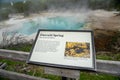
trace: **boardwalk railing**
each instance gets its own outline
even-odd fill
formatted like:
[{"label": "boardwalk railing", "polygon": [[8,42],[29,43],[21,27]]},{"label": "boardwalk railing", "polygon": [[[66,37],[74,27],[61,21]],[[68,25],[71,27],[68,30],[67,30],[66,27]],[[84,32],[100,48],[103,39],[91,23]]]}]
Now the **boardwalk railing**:
[{"label": "boardwalk railing", "polygon": [[[115,75],[120,76],[120,61],[116,61],[102,60],[98,60],[96,61],[97,63],[97,72],[100,73],[105,73]],[[14,59],[12,60],[26,61],[26,60],[28,57],[29,53],[28,52],[24,52],[18,51],[8,50],[0,49],[0,57],[5,58]],[[0,75],[2,76],[6,76],[5,73],[9,74],[10,76],[10,74],[14,75],[16,73],[12,73],[11,71],[11,73],[4,70],[0,69]],[[43,80],[45,79],[39,78],[32,77],[34,78],[32,79],[28,79],[31,80]],[[21,74],[17,73],[17,77],[18,77],[18,75],[22,75],[20,76],[25,77],[25,75],[23,76],[23,74]],[[28,80],[26,77],[24,80]],[[28,76],[27,74],[26,76]],[[18,78],[17,80],[19,80]]]}]

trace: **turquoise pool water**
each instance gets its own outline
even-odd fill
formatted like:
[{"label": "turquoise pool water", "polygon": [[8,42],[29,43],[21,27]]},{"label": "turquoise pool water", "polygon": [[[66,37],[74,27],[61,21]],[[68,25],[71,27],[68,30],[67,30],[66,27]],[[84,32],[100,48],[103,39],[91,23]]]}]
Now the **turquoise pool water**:
[{"label": "turquoise pool water", "polygon": [[81,21],[80,22],[78,18],[68,17],[58,17],[60,16],[56,17],[44,18],[38,18],[35,20],[30,20],[23,23],[21,28],[18,30],[16,31],[19,33],[23,35],[30,35],[37,32],[39,29],[47,29],[62,30],[76,30],[80,29],[84,27],[85,22]]}]

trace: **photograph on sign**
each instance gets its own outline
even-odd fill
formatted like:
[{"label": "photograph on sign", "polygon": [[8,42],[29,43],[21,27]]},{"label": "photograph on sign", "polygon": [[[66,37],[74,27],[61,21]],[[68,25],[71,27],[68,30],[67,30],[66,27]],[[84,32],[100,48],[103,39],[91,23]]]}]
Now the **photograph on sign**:
[{"label": "photograph on sign", "polygon": [[34,44],[29,56],[27,63],[29,63],[39,65],[55,67],[64,68],[74,69],[85,70],[95,70],[95,55],[94,44],[93,33],[92,31],[80,30],[39,30],[36,37]]},{"label": "photograph on sign", "polygon": [[90,58],[90,47],[89,49],[90,44],[86,42],[66,42],[65,53],[65,57],[70,56],[68,57],[73,57],[86,58]]}]

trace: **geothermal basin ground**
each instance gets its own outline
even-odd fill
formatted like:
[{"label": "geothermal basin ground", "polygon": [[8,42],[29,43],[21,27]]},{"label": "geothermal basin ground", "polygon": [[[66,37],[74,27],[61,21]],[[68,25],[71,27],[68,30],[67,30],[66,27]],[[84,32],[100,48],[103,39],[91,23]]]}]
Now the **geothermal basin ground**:
[{"label": "geothermal basin ground", "polygon": [[[120,16],[116,16],[116,14],[114,14],[118,12],[112,11],[98,10],[90,11],[92,10],[88,10],[86,11],[74,12],[70,11],[62,12],[43,12],[36,14],[30,14],[30,16],[29,17],[25,17],[22,15],[21,14],[19,18],[19,16],[13,15],[10,19],[3,21],[0,22],[0,41],[1,43],[3,39],[3,35],[6,35],[8,39],[9,39],[14,36],[14,37],[23,36],[24,36],[25,39],[29,40],[34,38],[36,34],[39,29],[46,29],[63,30],[92,30],[96,29],[107,30],[120,30]],[[21,17],[22,16],[24,17]]]}]

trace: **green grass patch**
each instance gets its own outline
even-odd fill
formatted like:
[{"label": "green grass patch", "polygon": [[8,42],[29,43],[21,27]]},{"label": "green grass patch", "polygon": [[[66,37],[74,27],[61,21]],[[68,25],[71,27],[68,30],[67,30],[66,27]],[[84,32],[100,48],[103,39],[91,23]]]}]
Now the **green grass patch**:
[{"label": "green grass patch", "polygon": [[9,80],[9,79],[1,77],[0,76],[0,80]]},{"label": "green grass patch", "polygon": [[107,60],[120,61],[120,53],[114,53],[110,52],[112,53],[102,53],[96,54],[96,58],[99,59],[103,60]]},{"label": "green grass patch", "polygon": [[119,80],[120,78],[120,77],[118,77],[106,74],[101,74],[93,73],[81,72],[80,79],[81,80]]},{"label": "green grass patch", "polygon": [[[0,62],[4,62],[7,63],[7,67],[5,69],[9,71],[12,71],[25,74],[35,76],[49,79],[54,80],[61,80],[61,77],[59,76],[52,75],[44,74],[44,68],[39,66],[31,65],[29,65],[24,62],[15,61],[6,59],[0,59]],[[106,74],[101,74],[93,73],[85,72],[81,72],[80,76],[80,80],[119,80],[120,78],[120,77],[110,75]],[[0,77],[0,80],[10,80],[5,78],[4,78]]]},{"label": "green grass patch", "polygon": [[[38,77],[47,78],[53,80],[60,80],[60,77],[58,76],[52,75],[44,74],[44,68],[40,66],[30,65],[29,65],[24,62],[15,61],[6,59],[0,59],[0,63],[1,62],[7,63],[7,68],[6,66],[5,70],[16,72],[25,74]],[[0,80],[8,80],[8,79],[0,77]]]},{"label": "green grass patch", "polygon": [[32,48],[32,44],[26,43],[22,43],[20,44],[14,45],[10,45],[6,47],[3,47],[3,49],[13,50],[20,51],[30,52],[31,48]]}]

